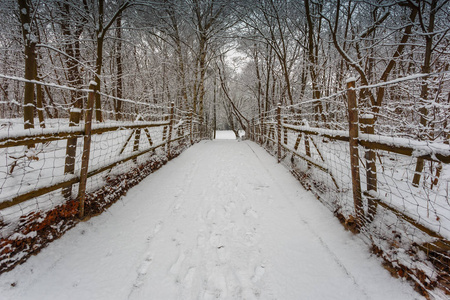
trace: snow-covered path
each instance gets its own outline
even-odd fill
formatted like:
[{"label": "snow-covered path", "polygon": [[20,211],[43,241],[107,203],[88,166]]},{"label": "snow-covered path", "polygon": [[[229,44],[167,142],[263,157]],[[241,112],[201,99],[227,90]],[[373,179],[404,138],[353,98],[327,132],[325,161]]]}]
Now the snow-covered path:
[{"label": "snow-covered path", "polygon": [[0,276],[0,299],[291,299],[421,299],[408,284],[391,277],[359,238],[344,230],[336,218],[299,184],[283,166],[253,142],[221,141],[204,141],[192,147],[129,191],[126,196],[101,215],[78,225],[34,257],[12,271]]}]

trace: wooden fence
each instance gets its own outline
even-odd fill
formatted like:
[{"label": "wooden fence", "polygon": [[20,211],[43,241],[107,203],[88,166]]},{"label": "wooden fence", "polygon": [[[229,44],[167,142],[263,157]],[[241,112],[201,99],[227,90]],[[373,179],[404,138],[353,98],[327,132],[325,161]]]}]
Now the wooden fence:
[{"label": "wooden fence", "polygon": [[[434,142],[417,140],[380,134],[375,134],[375,124],[373,115],[367,114],[360,115],[355,85],[355,80],[350,80],[346,91],[324,99],[307,101],[305,105],[278,107],[251,121],[249,138],[265,147],[282,162],[289,166],[293,174],[326,205],[331,209],[347,228],[366,237],[376,253],[384,258],[389,264],[394,275],[411,278],[425,295],[433,294],[432,290],[436,285],[445,293],[450,293],[450,277],[448,265],[450,264],[450,207],[448,203],[448,177],[438,178],[443,170],[450,170],[450,146],[445,142]],[[418,173],[414,170],[415,162],[422,158],[437,171],[431,174],[423,170],[420,174],[423,180],[420,186],[415,186],[408,174]],[[431,264],[421,261],[419,251],[425,254]],[[408,255],[399,255],[398,248],[403,248]],[[322,106],[328,106],[329,110],[327,114]],[[432,204],[434,212],[430,214]]]},{"label": "wooden fence", "polygon": [[[0,210],[11,207],[35,198],[60,189],[71,189],[73,185],[78,185],[77,198],[80,202],[79,214],[82,219],[84,215],[84,201],[86,194],[86,187],[87,179],[111,169],[128,161],[134,161],[141,156],[161,148],[165,151],[167,158],[171,158],[173,144],[183,142],[193,143],[197,140],[205,137],[207,133],[206,128],[192,112],[184,112],[174,107],[174,103],[167,109],[168,113],[163,121],[152,121],[148,122],[140,120],[134,124],[129,122],[113,124],[93,124],[93,106],[95,94],[92,90],[88,95],[87,107],[85,111],[84,125],[72,127],[39,129],[20,131],[16,134],[0,136],[0,148],[25,147],[38,144],[45,144],[49,142],[82,138],[83,142],[81,165],[79,169],[73,167],[70,173],[66,172],[64,179],[49,185],[36,185],[32,188],[24,189],[11,197],[0,202]],[[128,131],[128,137],[114,161],[100,167],[93,166],[90,162],[92,136],[118,131]],[[163,129],[162,138],[156,145],[152,139],[150,129]],[[123,152],[134,136],[133,151],[124,157]],[[143,132],[149,144],[145,147],[140,146],[141,134]],[[76,151],[71,154],[75,156]],[[71,195],[70,191],[66,197]]]},{"label": "wooden fence", "polygon": [[[23,106],[12,98],[0,100],[0,105],[15,115],[0,121],[0,204],[0,273],[10,270],[57,238],[81,220],[100,213],[125,194],[127,190],[194,143],[205,138],[209,138],[207,129],[199,117],[191,111],[186,111],[172,103],[167,107],[148,101],[141,102],[128,99],[123,99],[101,94],[103,105],[103,122],[93,121],[93,116],[95,92],[92,85],[88,90],[79,90],[68,87],[47,84],[46,88],[51,101],[47,104],[45,124],[39,121],[39,128],[25,129],[23,119],[14,118],[23,111]],[[116,101],[122,101],[122,112],[115,111],[114,106]],[[74,108],[74,103],[84,103],[84,109]],[[21,80],[9,79],[15,84],[23,83]]]}]

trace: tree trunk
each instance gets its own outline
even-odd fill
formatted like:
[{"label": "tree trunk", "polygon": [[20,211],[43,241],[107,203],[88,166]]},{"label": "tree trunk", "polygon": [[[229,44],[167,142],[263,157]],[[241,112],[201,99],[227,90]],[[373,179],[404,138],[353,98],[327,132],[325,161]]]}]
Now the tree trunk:
[{"label": "tree trunk", "polygon": [[98,0],[98,24],[96,32],[97,42],[97,54],[95,68],[95,80],[96,84],[95,89],[97,92],[95,95],[95,114],[97,122],[103,122],[102,108],[101,101],[100,92],[99,94],[100,88],[101,79],[103,56],[103,46],[105,38],[106,33],[108,30],[126,8],[130,6],[130,1],[125,1],[118,9],[110,19],[106,25],[103,24],[104,18],[104,4],[105,0]]},{"label": "tree trunk", "polygon": [[[79,63],[81,55],[80,52],[80,44],[79,40],[83,30],[84,24],[87,20],[83,20],[81,23],[76,25],[77,27],[73,34],[70,28],[69,17],[71,13],[69,4],[65,3],[60,6],[62,14],[61,30],[63,35],[67,41],[73,41],[71,42],[66,42],[64,46],[65,55],[63,56],[67,67],[67,78],[70,86],[77,88],[81,88],[82,80]],[[78,126],[80,122],[83,103],[83,95],[78,91],[71,91],[71,101],[69,123],[69,127]],[[65,163],[64,170],[64,174],[74,174],[75,170],[75,161],[77,145],[77,137],[67,139]],[[66,199],[70,198],[72,193],[72,186],[63,189],[62,193]]]},{"label": "tree trunk", "polygon": [[[318,68],[317,60],[318,50],[318,45],[314,41],[314,25],[311,14],[309,0],[304,1],[307,20],[308,30],[308,56],[310,68],[310,74],[312,83],[313,93],[313,99],[321,99],[321,91],[319,90],[318,77],[316,68]],[[317,101],[314,105],[314,112],[315,116],[316,126],[319,126],[319,121],[321,120],[326,123],[324,114],[323,113],[323,107],[321,101]]]},{"label": "tree trunk", "polygon": [[[25,46],[25,79],[30,80],[35,79],[36,69],[36,45],[35,36],[31,29],[32,24],[31,19],[31,3],[27,0],[18,0],[20,12],[20,18],[22,29],[23,38]],[[30,82],[25,82],[24,93],[24,129],[34,128],[34,110],[35,106],[34,101],[34,84]],[[29,147],[35,147],[33,145]]]},{"label": "tree trunk", "polygon": [[172,38],[174,40],[176,47],[177,61],[178,67],[177,74],[178,80],[181,85],[181,92],[182,102],[180,107],[188,109],[189,107],[187,92],[184,61],[182,51],[181,43],[181,39],[179,34],[178,23],[177,19],[175,15],[175,11],[171,5],[167,10],[167,12],[171,20],[174,32]]},{"label": "tree trunk", "polygon": [[[96,72],[95,80],[96,84],[95,89],[96,91],[100,91],[101,81],[100,77],[102,72],[103,50],[104,35],[103,20],[104,8],[103,10],[104,4],[104,0],[99,0],[99,4],[98,13],[99,11],[98,20],[98,28],[96,33],[97,35],[97,54],[95,68],[95,74]],[[95,95],[95,119],[99,122],[103,122],[101,99],[100,93],[96,92]]]},{"label": "tree trunk", "polygon": [[214,130],[213,138],[216,139],[217,123],[217,117],[216,100],[216,94],[217,90],[216,83],[217,80],[215,76],[214,78],[214,94],[213,94],[214,116],[213,124]]},{"label": "tree trunk", "polygon": [[[116,94],[117,98],[123,98],[123,87],[122,78],[123,74],[122,61],[122,40],[121,42],[122,35],[121,22],[122,18],[120,13],[116,20],[116,34],[117,42],[116,55],[117,75],[116,90]],[[115,100],[115,116],[117,121],[121,119],[122,112],[122,101],[118,100]]]},{"label": "tree trunk", "polygon": [[[424,60],[424,64],[422,68],[422,73],[426,74],[430,73],[431,65],[431,61],[433,41],[433,36],[435,17],[436,12],[437,0],[432,0],[430,10],[430,14],[428,27],[427,34],[424,35],[426,40],[425,55]],[[424,77],[422,81],[421,92],[420,98],[422,103],[419,109],[420,115],[420,124],[423,130],[426,133],[418,135],[420,139],[430,139],[426,132],[428,123],[427,120],[428,110],[426,107],[426,100],[428,96],[428,85],[427,81],[428,77]],[[413,186],[418,187],[420,182],[421,174],[423,170],[424,166],[424,161],[422,158],[418,158],[417,160],[414,177],[413,178]]]}]

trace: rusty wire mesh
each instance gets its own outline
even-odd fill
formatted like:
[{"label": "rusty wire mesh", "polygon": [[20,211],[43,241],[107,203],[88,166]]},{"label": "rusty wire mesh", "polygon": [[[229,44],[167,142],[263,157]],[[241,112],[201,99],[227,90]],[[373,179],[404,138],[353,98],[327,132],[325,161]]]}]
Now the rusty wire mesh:
[{"label": "rusty wire mesh", "polygon": [[[34,118],[34,129],[24,129],[23,106],[20,100],[24,82],[13,78],[1,78],[5,92],[0,100],[0,205],[6,206],[0,209],[1,238],[11,238],[25,216],[38,212],[43,214],[65,203],[69,199],[77,199],[82,156],[84,131],[84,117],[88,92],[87,88],[79,90],[63,86],[45,85],[40,87],[45,95],[44,122],[40,123],[38,115]],[[175,156],[185,147],[196,141],[205,133],[197,116],[179,108],[174,108],[172,117],[170,105],[156,104],[150,101],[123,99],[101,94],[103,122],[93,121],[87,185],[87,193],[93,193],[111,182],[122,175],[154,161],[165,162],[168,158],[168,146],[172,149],[170,155]],[[79,124],[69,127],[69,119],[71,112],[79,113],[81,117]],[[75,150],[72,163],[67,161],[69,144],[68,139],[73,140]],[[72,180],[72,184],[67,184],[62,188],[45,191],[46,187],[54,186]],[[73,105],[77,100],[81,100],[83,109],[76,109]],[[118,114],[115,108],[120,100],[122,110]],[[51,137],[49,141],[43,141],[44,134]],[[37,196],[32,196],[35,191],[43,191]],[[15,202],[19,198],[17,205],[10,206],[11,201]],[[169,122],[173,124],[171,133],[169,129]]]},{"label": "rusty wire mesh", "polygon": [[[450,206],[449,197],[450,167],[448,160],[450,149],[449,141],[450,133],[450,75],[448,72],[429,76],[420,75],[368,87],[357,87],[359,123],[359,170],[364,212],[361,229],[357,230],[356,216],[353,195],[349,143],[349,129],[346,91],[316,100],[305,101],[297,105],[280,108],[280,114],[274,109],[253,122],[252,131],[253,138],[282,160],[305,187],[312,191],[349,229],[362,232],[360,236],[372,247],[373,252],[384,258],[393,274],[411,279],[424,294],[450,293]],[[381,89],[384,94],[384,103],[376,109],[370,104],[369,93],[377,96]],[[422,169],[416,169],[420,157],[425,157]],[[427,99],[422,94],[424,83],[428,88]],[[281,154],[277,153],[278,141],[280,141]],[[414,182],[414,176],[419,177],[419,183]],[[363,146],[361,141],[371,141]],[[377,149],[377,143],[384,146]],[[437,285],[439,290],[432,291]]]}]

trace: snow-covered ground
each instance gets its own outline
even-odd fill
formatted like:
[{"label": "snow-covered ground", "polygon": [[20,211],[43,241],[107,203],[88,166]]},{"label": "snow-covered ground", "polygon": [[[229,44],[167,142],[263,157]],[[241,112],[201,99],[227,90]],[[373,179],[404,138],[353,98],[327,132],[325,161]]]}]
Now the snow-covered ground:
[{"label": "snow-covered ground", "polygon": [[[226,139],[236,139],[236,136],[234,132],[230,130],[217,130],[216,133],[216,139],[221,140]],[[240,137],[242,137],[245,135],[245,131],[241,130],[238,131]]]},{"label": "snow-covered ground", "polygon": [[344,230],[333,214],[303,188],[282,165],[260,147],[249,141],[218,140],[202,142],[190,148],[129,191],[126,196],[101,215],[78,225],[38,254],[13,270],[0,276],[0,299],[292,299],[422,299],[408,283],[393,278],[381,265],[381,261],[370,254],[367,246],[356,236]]}]

